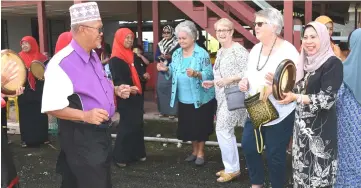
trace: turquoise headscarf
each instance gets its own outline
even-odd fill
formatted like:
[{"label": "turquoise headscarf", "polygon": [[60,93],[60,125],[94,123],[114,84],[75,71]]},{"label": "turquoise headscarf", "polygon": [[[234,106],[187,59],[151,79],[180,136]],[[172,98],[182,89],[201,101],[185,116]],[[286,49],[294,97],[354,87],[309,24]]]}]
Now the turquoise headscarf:
[{"label": "turquoise headscarf", "polygon": [[344,78],[344,82],[351,90],[355,97],[357,101],[361,104],[361,28],[358,29],[353,31],[350,38],[350,42],[349,43],[351,52],[350,53],[347,58],[344,62],[343,64]]}]

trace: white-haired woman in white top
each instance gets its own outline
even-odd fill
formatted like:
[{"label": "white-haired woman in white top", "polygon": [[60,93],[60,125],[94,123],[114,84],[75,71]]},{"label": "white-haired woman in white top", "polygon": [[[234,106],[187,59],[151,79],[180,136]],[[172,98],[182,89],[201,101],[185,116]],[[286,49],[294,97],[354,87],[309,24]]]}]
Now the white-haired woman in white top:
[{"label": "white-haired woman in white top", "polygon": [[216,31],[216,36],[222,47],[217,51],[217,58],[213,69],[214,77],[214,81],[204,81],[202,85],[206,88],[215,87],[217,103],[217,111],[216,132],[222,155],[222,159],[225,169],[215,174],[220,177],[216,180],[219,182],[229,182],[240,174],[240,166],[239,159],[236,136],[234,134],[234,130],[235,126],[244,124],[247,115],[245,109],[239,109],[231,111],[228,110],[227,102],[224,87],[237,87],[238,82],[242,79],[246,70],[248,55],[248,51],[238,43],[233,41],[234,25],[228,18],[222,18],[215,23],[214,27]]},{"label": "white-haired woman in white top", "polygon": [[[256,37],[261,41],[253,47],[249,55],[246,75],[239,84],[240,91],[248,91],[250,95],[254,95],[266,86],[267,89],[265,94],[275,107],[279,114],[279,118],[272,121],[262,126],[261,133],[263,137],[264,143],[267,147],[265,151],[269,172],[269,177],[272,187],[285,187],[286,163],[286,150],[292,134],[295,116],[294,110],[295,108],[295,103],[291,103],[286,105],[282,105],[277,102],[272,94],[272,89],[266,80],[266,75],[274,73],[281,60],[290,59],[296,63],[299,57],[299,53],[292,44],[284,40],[279,36],[283,27],[283,15],[277,10],[273,8],[269,8],[255,13],[255,27]],[[252,188],[262,187],[264,183],[264,165],[262,155],[258,153],[254,131],[252,123],[248,118],[245,124],[242,139],[242,148],[245,156],[250,178],[252,184]],[[256,131],[260,134],[258,130]]]}]

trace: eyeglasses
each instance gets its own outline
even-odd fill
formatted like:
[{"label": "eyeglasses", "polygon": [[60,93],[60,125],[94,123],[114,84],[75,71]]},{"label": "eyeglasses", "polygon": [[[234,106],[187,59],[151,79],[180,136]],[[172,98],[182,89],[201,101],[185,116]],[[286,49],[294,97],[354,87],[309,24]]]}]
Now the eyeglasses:
[{"label": "eyeglasses", "polygon": [[269,24],[266,22],[254,22],[253,24],[255,28],[255,26],[262,27],[263,25],[264,24]]},{"label": "eyeglasses", "polygon": [[226,29],[228,30],[216,30],[216,33],[227,33],[231,31],[231,29]]},{"label": "eyeglasses", "polygon": [[163,32],[163,34],[171,34],[171,32],[167,31],[169,32]]},{"label": "eyeglasses", "polygon": [[90,28],[98,30],[99,35],[101,33],[103,33],[103,27],[99,28],[89,26],[85,25],[81,25],[81,26]]}]

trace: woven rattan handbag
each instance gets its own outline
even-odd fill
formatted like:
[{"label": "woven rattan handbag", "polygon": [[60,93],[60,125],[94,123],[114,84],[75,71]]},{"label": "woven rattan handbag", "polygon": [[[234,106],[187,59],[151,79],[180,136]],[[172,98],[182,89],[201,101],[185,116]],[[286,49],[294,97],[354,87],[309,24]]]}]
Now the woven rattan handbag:
[{"label": "woven rattan handbag", "polygon": [[[267,100],[265,101],[260,100],[260,93],[258,93],[244,100],[245,104],[245,105],[252,123],[254,127],[254,130],[256,139],[257,151],[260,153],[264,152],[263,151],[263,140],[261,132],[261,126],[278,118],[279,118],[279,113],[269,99],[267,97]],[[259,146],[257,134],[257,129],[259,129],[261,142],[261,146]]]}]

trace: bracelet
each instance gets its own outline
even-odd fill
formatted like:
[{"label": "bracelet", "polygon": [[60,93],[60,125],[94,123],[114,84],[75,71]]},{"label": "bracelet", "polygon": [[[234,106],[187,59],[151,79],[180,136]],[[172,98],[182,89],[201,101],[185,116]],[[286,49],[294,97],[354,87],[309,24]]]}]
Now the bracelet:
[{"label": "bracelet", "polygon": [[296,102],[300,104],[301,103],[303,103],[303,98],[301,94],[299,94],[298,93]]},{"label": "bracelet", "polygon": [[114,86],[114,93],[116,96],[117,87],[119,86]]},{"label": "bracelet", "polygon": [[199,72],[196,72],[196,77],[199,78]]},{"label": "bracelet", "polygon": [[198,77],[198,72],[197,71],[193,71],[192,77]]}]

